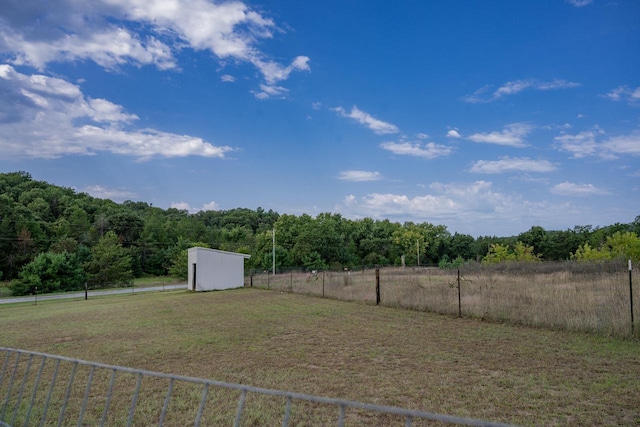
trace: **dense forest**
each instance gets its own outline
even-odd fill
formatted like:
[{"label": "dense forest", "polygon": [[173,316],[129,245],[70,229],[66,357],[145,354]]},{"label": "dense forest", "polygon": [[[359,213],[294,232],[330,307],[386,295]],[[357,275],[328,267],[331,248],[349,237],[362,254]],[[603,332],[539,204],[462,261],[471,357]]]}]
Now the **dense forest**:
[{"label": "dense forest", "polygon": [[58,281],[54,289],[61,290],[87,280],[95,286],[129,282],[134,276],[179,274],[186,247],[196,245],[251,254],[247,268],[271,269],[274,228],[277,270],[294,268],[321,269],[381,265],[400,265],[404,256],[406,265],[446,265],[458,260],[483,260],[501,250],[512,253],[524,250],[542,260],[568,260],[578,252],[599,248],[616,233],[640,233],[640,216],[628,224],[619,223],[605,227],[581,225],[565,230],[547,230],[537,225],[516,236],[502,237],[490,236],[474,237],[466,234],[450,233],[444,225],[369,219],[349,220],[338,214],[323,213],[316,216],[280,214],[271,210],[239,208],[225,211],[201,211],[194,214],[173,208],[162,209],[143,202],[126,201],[120,204],[33,179],[27,172],[0,173],[0,278],[5,281],[19,278],[23,286],[16,293],[29,291],[29,287],[43,282],[43,271],[48,271],[51,280]]}]

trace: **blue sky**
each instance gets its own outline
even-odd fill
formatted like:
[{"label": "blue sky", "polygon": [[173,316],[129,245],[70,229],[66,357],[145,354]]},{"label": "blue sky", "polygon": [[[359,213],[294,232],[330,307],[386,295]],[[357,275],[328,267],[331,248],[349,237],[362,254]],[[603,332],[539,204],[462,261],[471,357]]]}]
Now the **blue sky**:
[{"label": "blue sky", "polygon": [[579,225],[601,226],[632,221],[640,212],[640,2],[635,0],[427,1],[328,0],[324,1],[215,2],[204,0],[97,0],[92,2],[11,0],[0,8],[0,171],[28,170],[34,178],[120,202],[128,199],[192,211],[261,207],[295,215],[334,212],[353,219],[366,217],[447,225],[449,231],[480,235],[513,236],[537,224],[547,229],[564,229]]}]

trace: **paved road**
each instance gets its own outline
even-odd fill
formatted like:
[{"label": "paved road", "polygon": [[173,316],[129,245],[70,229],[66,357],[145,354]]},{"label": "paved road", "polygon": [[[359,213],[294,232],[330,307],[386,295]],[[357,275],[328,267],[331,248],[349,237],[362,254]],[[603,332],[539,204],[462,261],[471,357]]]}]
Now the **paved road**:
[{"label": "paved road", "polygon": [[[166,290],[187,289],[187,283],[183,284],[171,285],[148,287],[105,290],[95,290],[89,291],[88,296],[90,297],[103,295],[126,294],[145,292]],[[54,294],[45,294],[36,296],[38,301],[59,299],[76,298],[84,298],[85,294],[83,290],[82,292],[74,292]],[[0,304],[24,302],[35,302],[35,296],[26,296],[24,297],[15,297],[0,299]]]}]

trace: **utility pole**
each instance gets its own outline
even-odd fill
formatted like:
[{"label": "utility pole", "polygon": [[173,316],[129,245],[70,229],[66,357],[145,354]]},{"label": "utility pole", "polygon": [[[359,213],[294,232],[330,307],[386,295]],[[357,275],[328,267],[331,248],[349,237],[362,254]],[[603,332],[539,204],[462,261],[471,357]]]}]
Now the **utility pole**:
[{"label": "utility pole", "polygon": [[275,277],[276,269],[276,265],[275,246],[275,226],[272,230],[272,272]]}]

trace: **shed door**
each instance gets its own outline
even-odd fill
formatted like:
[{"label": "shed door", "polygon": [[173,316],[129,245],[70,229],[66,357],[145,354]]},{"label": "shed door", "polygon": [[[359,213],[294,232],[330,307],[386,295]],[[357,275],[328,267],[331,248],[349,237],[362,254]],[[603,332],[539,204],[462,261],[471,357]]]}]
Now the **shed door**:
[{"label": "shed door", "polygon": [[197,267],[196,269],[197,264],[193,262],[192,267],[192,290],[195,291],[196,291],[196,273]]}]

